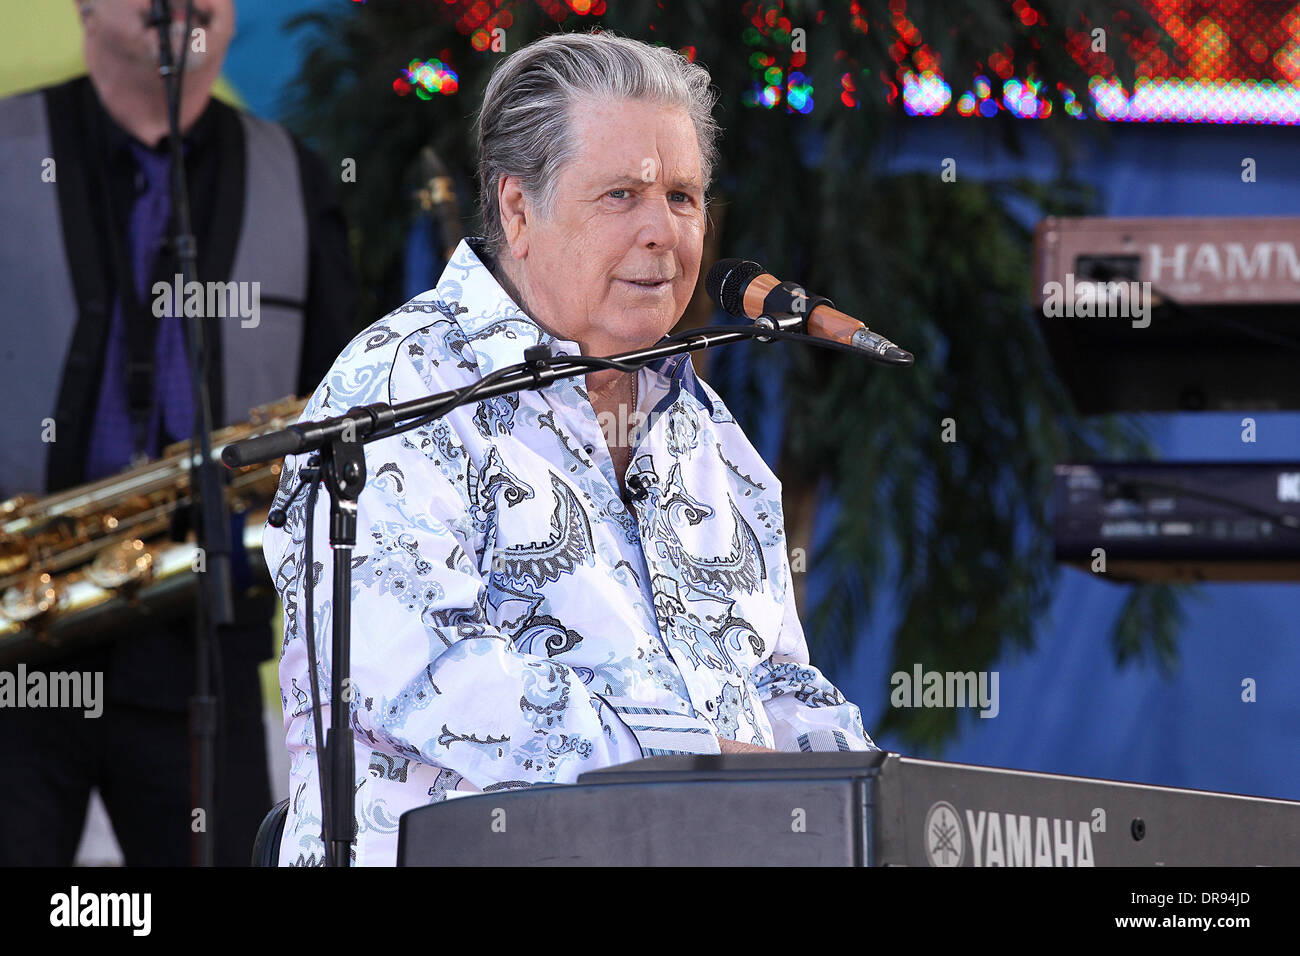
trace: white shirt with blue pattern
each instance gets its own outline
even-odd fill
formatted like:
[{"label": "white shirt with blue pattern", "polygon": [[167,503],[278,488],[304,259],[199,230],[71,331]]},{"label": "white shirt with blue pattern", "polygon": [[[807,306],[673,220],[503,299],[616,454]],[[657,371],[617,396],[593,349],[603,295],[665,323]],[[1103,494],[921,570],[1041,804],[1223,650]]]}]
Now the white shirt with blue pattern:
[{"label": "white shirt with blue pattern", "polygon": [[[571,782],[584,772],[657,754],[718,753],[720,737],[782,750],[875,750],[855,707],[811,664],[793,600],[778,483],[715,392],[694,376],[689,359],[680,355],[639,372],[640,408],[648,412],[626,474],[640,476],[645,498],[625,507],[601,427],[579,375],[540,389],[473,403],[424,428],[368,444],[352,574],[352,715],[357,770],[355,864],[394,864],[400,814],[459,793]],[[497,283],[473,239],[461,243],[436,286],[374,324],[350,342],[309,401],[301,420],[339,415],[356,405],[403,401],[463,386],[521,359],[525,348],[546,341],[555,353],[579,354],[577,344],[553,338],[528,318]],[[299,495],[282,530],[267,526],[263,547],[286,612],[280,674],[290,769],[290,810],[280,853],[285,866],[322,863],[321,814],[303,614],[305,494]],[[327,496],[322,488],[314,522],[314,623],[324,727],[328,727],[332,598]],[[306,456],[287,459],[278,502],[282,505]]]}]

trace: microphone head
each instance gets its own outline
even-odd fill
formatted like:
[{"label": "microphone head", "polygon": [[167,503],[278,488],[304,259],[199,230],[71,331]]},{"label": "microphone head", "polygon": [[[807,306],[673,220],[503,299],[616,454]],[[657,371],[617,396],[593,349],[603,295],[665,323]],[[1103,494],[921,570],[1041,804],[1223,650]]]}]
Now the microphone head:
[{"label": "microphone head", "polygon": [[764,273],[764,268],[752,261],[729,258],[716,261],[706,277],[705,285],[707,293],[723,311],[737,318],[745,318],[743,307],[744,291],[753,279]]}]

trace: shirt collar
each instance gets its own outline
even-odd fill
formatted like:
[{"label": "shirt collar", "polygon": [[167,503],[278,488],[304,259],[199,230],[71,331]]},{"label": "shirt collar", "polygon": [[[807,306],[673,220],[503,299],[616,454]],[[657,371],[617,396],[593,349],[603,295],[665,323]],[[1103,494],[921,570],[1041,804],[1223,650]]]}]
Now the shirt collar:
[{"label": "shirt collar", "polygon": [[[149,149],[137,140],[114,120],[96,94],[94,98],[99,108],[105,145],[110,156],[116,159],[123,155],[130,157],[129,145],[133,142],[142,148]],[[216,120],[213,100],[211,96],[202,113],[182,138],[183,145],[188,156],[195,151],[204,149],[213,138]],[[164,137],[152,151],[164,154],[169,148],[168,138]]]},{"label": "shirt collar", "polygon": [[[582,351],[576,342],[560,339],[540,327],[510,296],[493,275],[490,267],[494,262],[482,237],[469,237],[460,242],[447,265],[435,290],[438,299],[457,308],[455,317],[476,356],[482,374],[523,361],[524,350],[538,344],[550,344],[552,354],[578,355]],[[677,355],[654,361],[649,368],[670,380],[670,389],[661,406],[674,402],[680,390],[692,394],[712,415],[713,403],[695,374],[688,355]]]}]

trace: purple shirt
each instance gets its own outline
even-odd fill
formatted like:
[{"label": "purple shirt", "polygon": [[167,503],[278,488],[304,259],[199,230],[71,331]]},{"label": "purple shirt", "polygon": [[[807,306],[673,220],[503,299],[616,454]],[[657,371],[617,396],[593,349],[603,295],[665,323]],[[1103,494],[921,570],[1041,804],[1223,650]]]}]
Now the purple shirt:
[{"label": "purple shirt", "polygon": [[[86,480],[92,481],[128,467],[136,450],[128,400],[126,367],[128,348],[126,319],[120,293],[111,317],[103,371],[87,459]],[[136,299],[152,312],[153,297],[150,286],[159,250],[167,236],[171,213],[169,182],[170,154],[151,150],[131,138],[127,143],[138,167],[137,183],[143,183],[132,204],[126,238],[135,286]],[[153,400],[143,454],[156,458],[163,444],[188,438],[192,435],[193,407],[183,317],[166,314],[159,319],[154,353],[155,361]]]}]

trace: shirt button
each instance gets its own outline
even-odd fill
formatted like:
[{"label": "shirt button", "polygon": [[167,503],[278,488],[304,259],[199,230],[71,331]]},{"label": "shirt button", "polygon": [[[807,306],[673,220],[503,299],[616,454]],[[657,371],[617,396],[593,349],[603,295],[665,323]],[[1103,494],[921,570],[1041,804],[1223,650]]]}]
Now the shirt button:
[{"label": "shirt button", "polygon": [[594,451],[594,445],[588,444],[583,446],[584,450],[587,454],[592,454]]},{"label": "shirt button", "polygon": [[705,703],[705,707],[708,712],[712,713],[715,708],[714,701],[710,700]]}]

